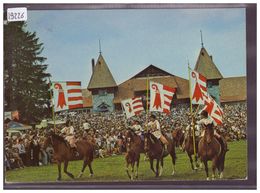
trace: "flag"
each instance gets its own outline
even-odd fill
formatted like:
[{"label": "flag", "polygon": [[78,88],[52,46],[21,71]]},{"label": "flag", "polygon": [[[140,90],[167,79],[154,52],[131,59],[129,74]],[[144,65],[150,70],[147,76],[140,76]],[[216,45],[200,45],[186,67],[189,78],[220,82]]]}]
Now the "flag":
[{"label": "flag", "polygon": [[197,72],[193,70],[190,70],[190,83],[191,89],[190,87],[191,96],[191,100],[192,104],[204,104],[204,100],[203,96],[206,94],[207,90],[207,80],[204,76]]},{"label": "flag", "polygon": [[83,107],[83,100],[81,86],[81,82],[72,82],[66,81],[68,82],[52,82],[53,98],[54,104],[54,108],[55,112],[61,111],[64,110],[68,110],[72,109],[81,108]]},{"label": "flag", "polygon": [[204,106],[203,110],[207,111],[209,116],[212,118],[215,123],[215,124],[220,125],[224,122],[222,120],[223,114],[223,110],[221,108],[213,98],[207,93],[208,94],[204,95],[205,108]]},{"label": "flag", "polygon": [[175,95],[176,90],[175,88],[171,88],[171,87],[150,81],[150,111],[157,111],[161,112],[170,113],[170,107],[173,97],[174,93]]},{"label": "flag", "polygon": [[132,98],[121,101],[121,103],[123,107],[127,118],[129,118],[140,113],[140,112],[144,110],[142,99],[141,97],[134,97],[136,98]]}]

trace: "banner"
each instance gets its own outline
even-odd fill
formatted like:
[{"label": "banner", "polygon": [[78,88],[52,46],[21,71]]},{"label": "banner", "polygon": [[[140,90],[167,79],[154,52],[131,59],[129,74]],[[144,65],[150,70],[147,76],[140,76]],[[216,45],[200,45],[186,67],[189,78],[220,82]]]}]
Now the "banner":
[{"label": "banner", "polygon": [[140,113],[140,112],[144,110],[142,99],[141,97],[134,97],[136,98],[132,98],[121,101],[122,107],[123,105],[124,111],[125,113],[127,118],[129,118]]},{"label": "banner", "polygon": [[83,108],[83,100],[81,86],[81,82],[52,82],[52,86],[54,106],[54,111],[56,112],[64,110],[68,110],[72,109]]},{"label": "banner", "polygon": [[204,96],[207,92],[207,80],[204,76],[199,73],[195,71],[190,69],[190,82],[191,100],[192,104],[204,104]]},{"label": "banner", "polygon": [[204,95],[205,108],[204,106],[203,110],[207,111],[209,116],[214,120],[215,124],[220,125],[223,123],[222,118],[223,114],[223,110],[221,108],[213,98],[207,93],[208,94]]},{"label": "banner", "polygon": [[171,101],[172,103],[173,95],[175,94],[176,90],[177,89],[173,88],[157,83],[150,81],[150,111],[156,111],[161,112],[170,113]]}]

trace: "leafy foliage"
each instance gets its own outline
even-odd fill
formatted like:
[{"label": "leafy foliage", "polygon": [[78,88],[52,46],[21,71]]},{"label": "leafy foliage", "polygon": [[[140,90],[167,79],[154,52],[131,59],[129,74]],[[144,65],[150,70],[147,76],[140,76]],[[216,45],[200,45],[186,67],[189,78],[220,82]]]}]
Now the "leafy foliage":
[{"label": "leafy foliage", "polygon": [[44,64],[46,58],[40,55],[43,50],[43,43],[39,43],[39,39],[37,37],[35,32],[26,31],[26,22],[11,22],[4,25],[4,87],[5,111],[18,110],[23,121],[31,123],[40,120],[50,112],[49,103],[48,78],[50,74],[46,72],[47,68],[47,64]]}]

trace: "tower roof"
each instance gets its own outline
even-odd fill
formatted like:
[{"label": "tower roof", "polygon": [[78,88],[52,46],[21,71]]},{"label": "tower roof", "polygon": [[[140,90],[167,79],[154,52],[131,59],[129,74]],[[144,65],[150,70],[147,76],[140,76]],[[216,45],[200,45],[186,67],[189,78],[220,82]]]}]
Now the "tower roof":
[{"label": "tower roof", "polygon": [[100,54],[97,61],[92,74],[90,81],[88,85],[88,89],[103,88],[115,87],[117,86],[112,74],[111,73],[101,53]]},{"label": "tower roof", "polygon": [[222,75],[214,63],[212,59],[209,55],[204,47],[202,47],[199,54],[196,64],[195,69],[193,70],[195,70],[207,78],[207,80],[216,79],[222,79],[223,77]]}]

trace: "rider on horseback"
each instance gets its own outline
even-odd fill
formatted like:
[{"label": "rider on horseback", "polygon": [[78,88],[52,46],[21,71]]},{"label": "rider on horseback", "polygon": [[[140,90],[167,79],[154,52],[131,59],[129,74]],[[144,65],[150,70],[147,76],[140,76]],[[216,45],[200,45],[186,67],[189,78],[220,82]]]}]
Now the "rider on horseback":
[{"label": "rider on horseback", "polygon": [[200,127],[201,128],[196,122],[196,120],[194,116],[193,119],[192,118],[192,116],[188,116],[190,117],[188,118],[192,120],[191,123],[187,126],[185,130],[184,139],[182,145],[182,150],[185,151],[185,144],[187,139],[189,135],[189,133],[190,135],[194,126],[195,132],[195,141],[197,141],[199,136],[200,136],[201,132],[201,131]]},{"label": "rider on horseback", "polygon": [[[205,127],[206,129],[207,125],[212,124],[214,124],[212,119],[208,116],[208,112],[204,110],[201,112],[201,116],[202,118],[201,120],[197,122],[197,124],[202,126],[202,131],[201,136],[202,138],[205,134]],[[215,129],[214,131],[214,136],[216,136],[219,140],[221,137],[216,131]]]},{"label": "rider on horseback", "polygon": [[164,146],[164,150],[165,152],[169,151],[167,149],[167,145],[169,144],[166,138],[162,135],[160,127],[160,124],[158,120],[156,120],[156,117],[153,113],[150,117],[151,121],[148,124],[148,128],[154,136],[162,142]]},{"label": "rider on horseback", "polygon": [[141,136],[143,132],[143,130],[141,126],[139,121],[135,119],[136,120],[133,120],[131,128],[137,135]]},{"label": "rider on horseback", "polygon": [[80,154],[77,151],[76,140],[75,136],[74,127],[72,126],[70,121],[69,120],[66,122],[66,126],[61,130],[61,132],[65,137],[65,139],[69,144],[73,151],[76,157],[77,156]]}]

